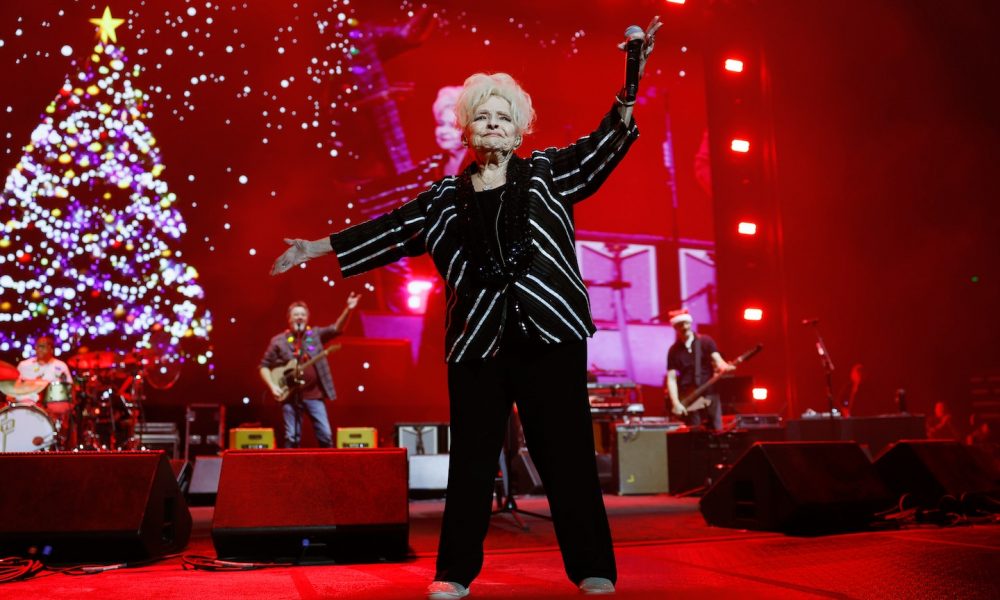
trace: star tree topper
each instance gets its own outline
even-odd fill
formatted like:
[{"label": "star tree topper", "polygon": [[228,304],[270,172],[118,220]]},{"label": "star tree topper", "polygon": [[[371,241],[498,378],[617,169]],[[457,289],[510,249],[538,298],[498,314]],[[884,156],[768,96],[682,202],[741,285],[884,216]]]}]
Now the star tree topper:
[{"label": "star tree topper", "polygon": [[89,19],[90,23],[98,26],[100,38],[102,43],[106,44],[110,38],[113,43],[117,43],[115,29],[124,23],[124,19],[113,18],[111,14],[110,7],[106,6],[105,10],[101,18],[95,18]]}]

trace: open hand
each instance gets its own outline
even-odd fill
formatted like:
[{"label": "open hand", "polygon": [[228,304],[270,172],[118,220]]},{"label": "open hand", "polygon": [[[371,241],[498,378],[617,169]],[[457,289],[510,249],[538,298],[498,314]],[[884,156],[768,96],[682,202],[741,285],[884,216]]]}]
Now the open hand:
[{"label": "open hand", "polygon": [[351,292],[348,297],[346,303],[348,310],[354,310],[358,303],[361,298],[361,295],[353,292]]},{"label": "open hand", "polygon": [[272,266],[270,274],[275,275],[286,272],[292,268],[309,260],[323,255],[332,250],[326,238],[314,241],[287,238],[283,240],[290,246],[282,255],[281,254]]}]

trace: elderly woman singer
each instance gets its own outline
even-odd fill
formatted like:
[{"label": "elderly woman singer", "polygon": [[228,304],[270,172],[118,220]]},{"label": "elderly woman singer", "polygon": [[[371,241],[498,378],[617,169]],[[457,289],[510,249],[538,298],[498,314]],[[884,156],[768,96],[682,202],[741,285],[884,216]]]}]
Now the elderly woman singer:
[{"label": "elderly woman singer", "polygon": [[[464,141],[474,155],[474,163],[457,176],[444,177],[411,201],[385,215],[315,241],[285,240],[292,246],[274,263],[273,275],[308,260],[334,252],[346,278],[409,256],[429,253],[445,283],[447,299],[446,350],[450,404],[451,448],[449,476],[435,579],[427,590],[429,599],[463,598],[483,564],[483,545],[490,518],[495,474],[512,402],[517,402],[529,451],[543,481],[567,575],[584,593],[612,593],[617,575],[611,536],[597,473],[586,382],[586,339],[594,333],[587,292],[579,274],[574,249],[574,205],[596,192],[638,136],[630,104],[619,96],[596,130],[566,148],[537,150],[524,159],[516,154],[535,116],[529,97],[508,74],[477,74],[466,79],[456,110]],[[646,30],[641,60],[643,67],[661,22],[655,17]]]}]

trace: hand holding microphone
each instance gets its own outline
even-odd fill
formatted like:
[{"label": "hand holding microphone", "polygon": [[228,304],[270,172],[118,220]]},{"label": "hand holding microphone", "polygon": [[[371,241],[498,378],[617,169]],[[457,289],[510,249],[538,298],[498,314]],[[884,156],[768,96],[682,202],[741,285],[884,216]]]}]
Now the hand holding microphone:
[{"label": "hand holding microphone", "polygon": [[654,46],[655,40],[655,34],[662,25],[658,16],[654,17],[644,32],[639,26],[633,25],[628,27],[625,32],[625,41],[618,46],[626,52],[626,61],[625,84],[619,99],[624,105],[630,105],[635,102],[637,96],[639,83],[643,73],[646,61]]}]

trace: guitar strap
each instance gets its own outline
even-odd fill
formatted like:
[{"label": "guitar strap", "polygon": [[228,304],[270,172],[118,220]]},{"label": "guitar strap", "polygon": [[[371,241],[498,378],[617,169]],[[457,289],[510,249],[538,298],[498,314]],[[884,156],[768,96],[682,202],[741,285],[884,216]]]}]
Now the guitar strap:
[{"label": "guitar strap", "polygon": [[695,333],[695,338],[693,343],[695,366],[695,372],[694,376],[695,380],[694,385],[696,388],[702,384],[701,378],[702,368],[702,348],[699,335]]}]

